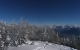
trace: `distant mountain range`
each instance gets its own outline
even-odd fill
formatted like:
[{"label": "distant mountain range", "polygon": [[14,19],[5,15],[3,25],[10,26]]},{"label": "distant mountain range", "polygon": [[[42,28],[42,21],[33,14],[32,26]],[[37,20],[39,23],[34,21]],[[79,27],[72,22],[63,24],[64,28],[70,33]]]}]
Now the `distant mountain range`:
[{"label": "distant mountain range", "polygon": [[59,26],[53,25],[53,27],[55,30],[57,32],[62,35],[72,35],[79,36],[80,34],[80,27],[78,26],[73,25],[69,25]]}]

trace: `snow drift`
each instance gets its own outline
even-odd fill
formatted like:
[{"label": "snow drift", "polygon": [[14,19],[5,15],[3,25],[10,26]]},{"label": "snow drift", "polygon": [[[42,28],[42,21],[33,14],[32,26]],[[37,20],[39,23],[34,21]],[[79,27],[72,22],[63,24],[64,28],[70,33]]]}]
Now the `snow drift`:
[{"label": "snow drift", "polygon": [[18,47],[10,47],[9,45],[8,50],[78,50],[70,47],[65,46],[52,43],[45,42],[37,41],[27,41],[26,44],[19,45]]}]

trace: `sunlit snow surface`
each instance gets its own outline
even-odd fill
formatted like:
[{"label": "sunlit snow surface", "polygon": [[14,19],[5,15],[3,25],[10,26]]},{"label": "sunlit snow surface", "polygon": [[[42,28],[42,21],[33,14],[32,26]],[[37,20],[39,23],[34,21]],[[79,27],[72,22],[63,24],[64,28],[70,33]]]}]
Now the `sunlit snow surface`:
[{"label": "sunlit snow surface", "polygon": [[46,42],[36,41],[27,41],[26,44],[19,45],[18,47],[8,47],[8,50],[77,50],[66,46],[55,44]]}]

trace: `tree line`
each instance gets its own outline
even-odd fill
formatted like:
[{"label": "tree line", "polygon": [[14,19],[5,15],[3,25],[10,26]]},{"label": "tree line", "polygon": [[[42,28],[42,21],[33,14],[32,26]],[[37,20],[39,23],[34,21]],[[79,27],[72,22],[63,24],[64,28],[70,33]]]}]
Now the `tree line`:
[{"label": "tree line", "polygon": [[67,36],[62,36],[57,32],[56,32],[54,28],[50,26],[42,26],[30,25],[28,21],[24,22],[22,18],[21,18],[19,23],[17,23],[13,20],[11,24],[7,24],[6,22],[2,21],[0,21],[0,50],[7,50],[4,48],[7,48],[9,46],[16,46],[17,48],[17,46],[22,44],[25,43],[26,45],[26,41],[30,40],[33,41],[47,41],[53,43],[64,45],[71,47],[72,47],[79,50],[80,48],[80,42],[79,44],[80,40],[80,37],[77,37],[73,35],[72,36],[68,36],[66,35]]}]

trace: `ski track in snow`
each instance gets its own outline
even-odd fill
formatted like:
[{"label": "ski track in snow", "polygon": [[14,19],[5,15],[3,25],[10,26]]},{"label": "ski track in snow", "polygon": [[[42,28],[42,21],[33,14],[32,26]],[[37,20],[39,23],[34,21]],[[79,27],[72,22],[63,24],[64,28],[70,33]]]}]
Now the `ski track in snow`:
[{"label": "ski track in snow", "polygon": [[75,49],[65,46],[52,43],[45,42],[37,41],[32,41],[34,42],[30,41],[25,42],[28,44],[24,44],[17,46],[19,47],[8,47],[8,50],[78,50],[76,49]]}]

